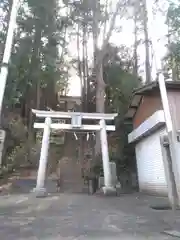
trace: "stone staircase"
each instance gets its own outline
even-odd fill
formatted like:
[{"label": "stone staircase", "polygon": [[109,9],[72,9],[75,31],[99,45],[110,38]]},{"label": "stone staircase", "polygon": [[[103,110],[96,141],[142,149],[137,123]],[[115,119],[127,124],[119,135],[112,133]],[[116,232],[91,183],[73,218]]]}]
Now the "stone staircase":
[{"label": "stone staircase", "polygon": [[80,164],[76,161],[76,159],[68,157],[63,157],[61,160],[61,165],[62,183],[62,190],[66,192],[74,192],[78,193],[82,192],[83,188],[83,180],[81,177],[81,168]]},{"label": "stone staircase", "polygon": [[68,133],[66,136],[65,147],[64,152],[64,156],[61,160],[60,167],[61,165],[62,182],[63,180],[62,186],[62,190],[66,192],[70,192],[81,193],[83,190],[84,184],[83,180],[81,176],[81,165],[79,161],[79,159],[77,159],[77,151],[76,153],[77,142],[74,137],[73,133]]}]

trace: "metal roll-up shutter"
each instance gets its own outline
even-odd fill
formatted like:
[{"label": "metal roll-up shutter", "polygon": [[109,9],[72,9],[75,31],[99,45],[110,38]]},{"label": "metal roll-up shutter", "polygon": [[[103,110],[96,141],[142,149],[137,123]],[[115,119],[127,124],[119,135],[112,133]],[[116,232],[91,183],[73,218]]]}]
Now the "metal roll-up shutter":
[{"label": "metal roll-up shutter", "polygon": [[163,163],[161,147],[160,142],[160,137],[164,132],[165,134],[165,129],[157,131],[149,136],[144,138],[139,142],[137,143],[136,148],[136,156],[138,175],[139,187],[140,191],[147,192],[151,194],[155,194],[165,196],[167,196],[167,185],[165,177],[165,173]]}]

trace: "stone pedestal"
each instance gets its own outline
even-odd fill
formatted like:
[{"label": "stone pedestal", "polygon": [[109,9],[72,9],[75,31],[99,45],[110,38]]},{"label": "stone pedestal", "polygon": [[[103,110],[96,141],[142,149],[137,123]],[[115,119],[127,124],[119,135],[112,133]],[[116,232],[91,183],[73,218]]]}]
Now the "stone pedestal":
[{"label": "stone pedestal", "polygon": [[117,178],[116,163],[115,162],[111,162],[109,163],[110,165],[111,178],[111,182],[112,186],[116,186],[117,182]]},{"label": "stone pedestal", "polygon": [[2,164],[2,157],[4,145],[5,138],[6,134],[4,130],[1,129],[0,132],[0,168]]},{"label": "stone pedestal", "polygon": [[34,188],[32,191],[33,194],[38,198],[42,198],[47,196],[48,194],[46,188]]},{"label": "stone pedestal", "polygon": [[102,188],[104,195],[109,196],[113,196],[117,195],[117,192],[115,187],[109,186],[105,186]]},{"label": "stone pedestal", "polygon": [[104,177],[99,177],[99,188],[103,190],[104,195],[117,195],[117,190],[116,186],[118,182],[117,180],[116,167],[116,163],[112,162],[109,163],[110,168],[110,172],[111,176],[110,181],[111,179],[110,183],[109,181],[110,185],[105,185]]},{"label": "stone pedestal", "polygon": [[104,186],[104,177],[99,177],[99,180],[98,187],[101,188]]}]

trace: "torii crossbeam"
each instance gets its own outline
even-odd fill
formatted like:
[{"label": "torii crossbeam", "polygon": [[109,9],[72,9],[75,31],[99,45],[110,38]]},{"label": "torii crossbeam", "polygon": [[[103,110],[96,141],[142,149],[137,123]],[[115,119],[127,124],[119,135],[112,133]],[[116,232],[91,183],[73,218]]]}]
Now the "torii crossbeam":
[{"label": "torii crossbeam", "polygon": [[[112,121],[118,114],[112,114],[90,113],[66,112],[47,111],[35,110],[33,108],[32,113],[36,115],[37,118],[45,118],[45,123],[34,123],[34,128],[39,129],[44,129],[39,165],[38,171],[36,189],[35,187],[34,191],[37,197],[47,196],[46,195],[45,180],[48,157],[49,141],[51,129],[57,129],[79,131],[100,131],[100,136],[102,155],[103,164],[104,178],[104,186],[103,188],[104,194],[108,194],[110,192],[114,192],[115,190],[112,184],[112,178],[110,169],[109,158],[108,146],[107,139],[107,131],[115,131],[115,125],[106,125],[106,121]],[[90,125],[82,124],[82,119],[86,119],[99,121],[99,124]],[[71,124],[53,123],[53,119],[58,119],[60,120],[65,119],[71,119]]]}]

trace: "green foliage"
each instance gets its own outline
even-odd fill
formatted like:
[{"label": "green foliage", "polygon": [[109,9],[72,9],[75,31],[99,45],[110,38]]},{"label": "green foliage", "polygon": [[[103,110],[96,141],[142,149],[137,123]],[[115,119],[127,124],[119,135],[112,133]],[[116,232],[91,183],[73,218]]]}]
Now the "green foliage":
[{"label": "green foliage", "polygon": [[[112,149],[114,146],[110,147],[110,156],[111,160],[116,162],[117,166],[118,172],[123,171],[127,168],[134,168],[132,160],[134,156],[134,152],[133,148],[128,143],[127,137],[129,132],[131,132],[132,128],[132,124],[126,124],[126,120],[125,115],[128,109],[131,99],[132,91],[140,85],[140,79],[134,76],[132,72],[133,66],[128,49],[122,47],[120,53],[117,48],[115,52],[114,50],[115,56],[108,57],[112,60],[106,62],[104,69],[104,79],[107,85],[106,90],[106,107],[108,112],[117,112],[118,116],[116,119],[116,134],[111,136],[117,144],[116,146],[116,150]],[[115,144],[113,141],[113,145]]]},{"label": "green foliage", "polygon": [[[133,65],[130,54],[128,49],[123,46],[119,49],[109,44],[108,49],[106,56],[105,54],[103,71],[104,75],[104,80],[106,84],[106,100],[105,98],[106,106],[106,112],[114,112],[119,114],[115,121],[116,127],[116,133],[110,134],[109,138],[110,142],[109,147],[109,153],[110,161],[116,162],[117,168],[118,173],[124,172],[128,170],[134,170],[135,165],[135,161],[132,160],[135,156],[134,152],[134,148],[128,144],[127,136],[132,130],[132,123],[128,124],[126,122],[125,113],[126,115],[131,99],[132,91],[140,85],[140,79],[136,76],[133,75]],[[94,171],[101,175],[102,173],[102,156],[98,155],[96,161],[95,169]],[[91,98],[93,99],[95,94],[94,87],[92,83],[93,89],[92,87]]]},{"label": "green foliage", "polygon": [[110,100],[109,105],[110,109],[117,112],[122,116],[124,114],[127,109],[132,91],[135,87],[137,87],[138,82],[136,78],[130,73],[125,70],[122,69],[120,65],[113,65],[107,69],[107,75],[108,91],[108,95]]},{"label": "green foliage", "polygon": [[[47,105],[50,107],[57,107],[56,97],[57,93],[67,88],[68,84],[67,64],[59,53],[59,48],[65,45],[65,35],[64,30],[67,26],[67,17],[59,15],[59,2],[55,0],[25,0],[21,5],[17,19],[17,28],[15,32],[15,36],[9,70],[4,101],[4,116],[2,120],[2,126],[7,132],[3,162],[6,168],[9,165],[17,167],[23,164],[36,164],[39,156],[40,148],[39,142],[35,143],[28,132],[29,126],[31,120],[29,119],[31,108],[38,106],[44,109]],[[0,11],[3,10],[3,15],[0,20],[0,61],[2,58],[10,13],[11,1],[3,0],[0,4]]]},{"label": "green foliage", "polygon": [[[33,141],[27,141],[27,127],[24,125],[23,120],[18,114],[10,113],[3,117],[2,126],[6,131],[5,148],[4,150],[3,165],[5,168],[16,169],[23,165],[27,165],[32,164],[36,165],[38,162],[39,153],[41,144],[40,146],[39,142],[33,143]],[[30,147],[30,156],[28,153]],[[29,163],[29,159],[31,160]]]},{"label": "green foliage", "polygon": [[[86,0],[78,1],[71,1],[69,0],[63,1],[68,10],[66,14],[60,15],[60,5],[58,1],[54,0],[25,0],[20,9],[17,21],[17,26],[10,65],[4,103],[7,110],[12,112],[11,116],[6,117],[3,127],[7,130],[8,134],[6,145],[6,159],[5,164],[21,165],[24,162],[29,162],[29,155],[32,163],[36,161],[39,150],[39,143],[37,140],[37,145],[27,138],[28,133],[30,133],[28,123],[24,120],[29,118],[32,107],[46,108],[51,102],[55,108],[57,104],[56,97],[57,92],[62,92],[67,89],[68,83],[68,68],[65,57],[66,54],[66,28],[72,29],[72,32],[76,31],[79,23],[81,30],[81,35],[85,29],[87,36],[91,35],[94,30],[94,14],[96,14],[96,21],[99,21],[98,32],[102,26],[112,14],[105,13],[106,6],[102,5],[95,6],[99,1]],[[117,140],[120,146],[116,154],[125,160],[127,155],[123,155],[127,138],[127,129],[124,123],[124,116],[128,106],[132,90],[139,82],[137,78],[133,76],[132,72],[133,66],[128,49],[123,47],[118,49],[113,46],[109,45],[107,53],[104,58],[104,78],[106,85],[106,112],[118,112],[119,116],[116,123],[119,137]],[[9,1],[4,0],[0,8],[6,8],[5,16],[2,20],[2,26],[0,33],[0,40],[3,46],[7,29],[8,21],[8,17],[10,6]],[[90,101],[94,99],[95,95],[96,83],[92,81],[91,88]],[[60,57],[59,48],[65,49]],[[117,156],[111,156],[112,159],[117,158]],[[13,114],[18,111],[18,116]]]},{"label": "green foliage", "polygon": [[[62,68],[58,48],[65,42],[63,31],[62,31],[65,26],[65,22],[61,19],[58,13],[59,11],[59,6],[56,0],[50,1],[38,0],[40,1],[26,0],[21,7],[17,20],[18,26],[16,33],[12,56],[5,97],[5,104],[9,106],[13,106],[18,103],[20,104],[27,99],[30,94],[36,96],[37,87],[48,90],[50,94],[55,96],[56,92],[67,86],[67,78],[63,78],[64,70],[63,72],[59,69]],[[6,29],[2,29],[1,35],[4,35]],[[42,90],[41,98],[45,98],[44,93]],[[39,100],[33,97],[35,102]],[[32,90],[28,91],[30,87]]]},{"label": "green foliage", "polygon": [[27,138],[27,128],[24,124],[22,118],[17,114],[12,113],[8,113],[3,117],[2,122],[2,126],[6,131],[6,135],[7,144],[5,144],[6,146],[6,152],[11,152],[14,146],[18,146],[25,142]]},{"label": "green foliage", "polygon": [[[115,112],[119,113],[119,116],[122,120],[126,112],[130,102],[130,98],[133,90],[140,84],[140,82],[138,78],[132,74],[133,64],[130,59],[130,55],[127,48],[126,50],[123,45],[119,50],[114,51],[115,56],[109,56],[109,61],[106,60],[107,63],[104,67],[104,80],[107,85],[106,91],[107,93],[107,97],[106,102],[107,100],[108,111]],[[110,46],[110,48],[113,48],[113,46]],[[111,50],[112,53],[112,49]]]},{"label": "green foliage", "polygon": [[169,7],[167,12],[167,16],[166,23],[171,27],[172,33],[178,32],[178,36],[180,33],[180,28],[179,30],[180,22],[180,3],[178,0],[176,3],[172,1],[171,3],[170,1]]},{"label": "green foliage", "polygon": [[[167,53],[164,58],[164,67],[165,73],[168,78],[171,78],[176,81],[176,80],[180,80],[180,43],[179,39],[180,35],[180,3],[178,0],[176,3],[172,1],[173,2],[170,2],[166,17],[166,23],[168,26],[168,30],[169,30],[168,34],[168,38]],[[170,69],[172,73],[172,74],[169,73]]]}]

